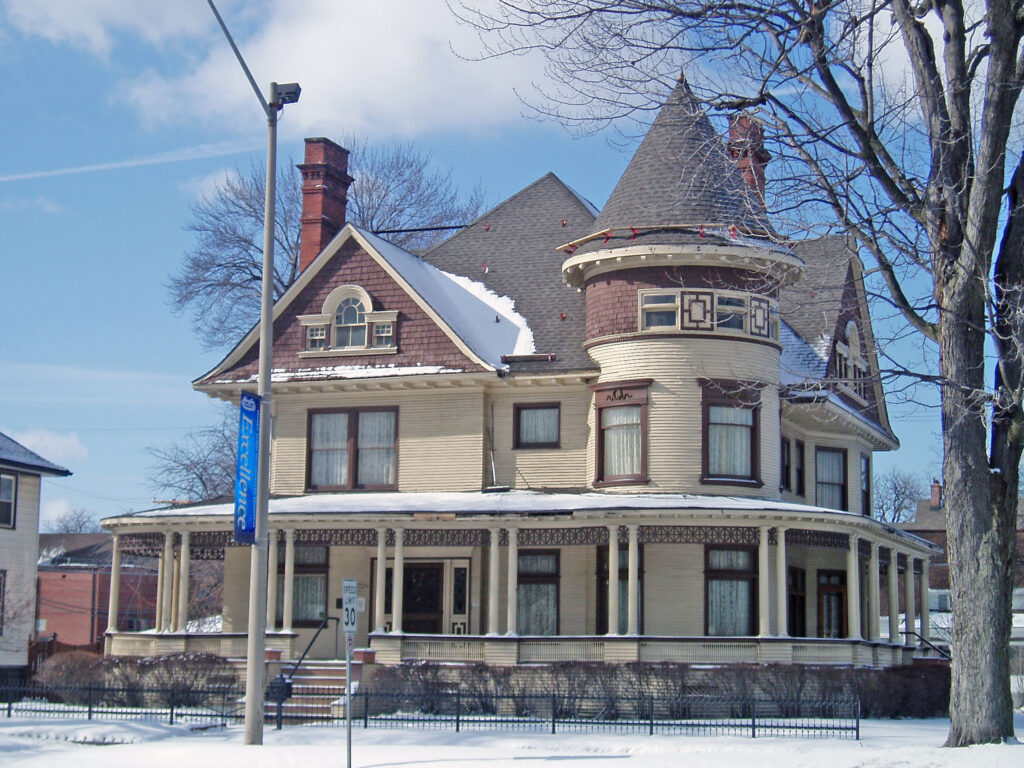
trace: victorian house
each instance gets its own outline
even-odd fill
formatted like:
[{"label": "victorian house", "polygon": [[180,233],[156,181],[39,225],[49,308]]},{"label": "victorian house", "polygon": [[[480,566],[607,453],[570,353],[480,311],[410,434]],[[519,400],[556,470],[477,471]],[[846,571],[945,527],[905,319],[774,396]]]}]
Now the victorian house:
[{"label": "victorian house", "polygon": [[[763,212],[766,154],[757,122],[739,116],[721,137],[680,80],[600,212],[555,175],[545,175],[426,253],[412,254],[346,221],[347,151],[325,138],[307,139],[303,165],[302,274],[274,306],[273,406],[267,646],[292,659],[300,655],[323,617],[340,615],[342,578],[357,578],[361,609],[357,642],[376,650],[379,663],[424,660],[505,664],[562,660],[834,663],[891,666],[911,660],[918,637],[880,613],[880,589],[927,633],[928,619],[916,612],[915,590],[927,590],[931,543],[870,519],[872,454],[898,447],[885,410],[859,258],[843,237],[792,243],[778,236]],[[157,628],[143,633],[108,631],[108,653],[142,654],[185,649],[244,656],[250,552],[232,542],[231,504],[150,510],[104,520],[122,552],[161,558]],[[189,562],[197,558],[224,559],[223,625],[218,633],[185,632]],[[213,369],[193,382],[199,392],[234,403],[256,383],[258,332],[254,329]],[[315,642],[312,657],[332,658],[337,647],[331,632]]]}]

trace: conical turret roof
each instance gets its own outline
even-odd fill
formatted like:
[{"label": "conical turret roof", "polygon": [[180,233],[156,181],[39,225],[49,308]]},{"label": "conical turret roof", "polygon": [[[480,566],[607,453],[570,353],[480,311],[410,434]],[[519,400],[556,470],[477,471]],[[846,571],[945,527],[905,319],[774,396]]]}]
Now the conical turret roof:
[{"label": "conical turret roof", "polygon": [[[743,234],[766,235],[770,233],[761,198],[746,182],[682,74],[595,222],[595,232],[613,231],[617,242],[620,234],[651,243],[655,234],[651,229],[666,228],[677,231],[665,242],[678,243],[681,228],[723,229],[734,227]],[[591,247],[602,245],[598,239],[587,244]],[[641,230],[640,235],[630,234],[631,227]]]}]

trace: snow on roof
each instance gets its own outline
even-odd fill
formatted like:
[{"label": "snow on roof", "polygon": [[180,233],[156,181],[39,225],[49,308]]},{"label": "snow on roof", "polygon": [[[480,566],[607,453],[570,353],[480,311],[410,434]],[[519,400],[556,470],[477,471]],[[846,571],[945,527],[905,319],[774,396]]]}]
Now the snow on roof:
[{"label": "snow on roof", "polygon": [[780,363],[780,380],[783,385],[790,386],[823,379],[827,372],[827,357],[823,355],[793,330],[785,320],[780,319],[780,341],[783,347]]},{"label": "snow on roof", "polygon": [[[273,515],[319,515],[440,514],[471,515],[477,514],[518,515],[533,513],[564,514],[581,512],[681,510],[785,513],[870,520],[858,514],[814,506],[754,498],[684,494],[637,494],[621,495],[592,492],[576,493],[548,493],[524,490],[512,490],[503,492],[389,492],[320,494],[270,499],[268,512]],[[233,517],[234,510],[232,502],[181,507],[170,507],[141,511],[118,517],[142,518],[181,517]],[[925,541],[886,524],[886,529],[917,541]]]},{"label": "snow on roof", "polygon": [[352,225],[374,248],[480,358],[496,368],[503,367],[501,356],[509,354],[525,354],[534,352],[533,336],[525,319],[515,311],[513,299],[498,296],[478,282],[444,272],[397,246],[361,228]]},{"label": "snow on roof", "polygon": [[[272,383],[283,383],[293,381],[300,381],[369,378],[418,375],[464,373],[463,369],[449,368],[439,365],[398,366],[385,364],[377,366],[359,366],[343,365],[328,367],[305,368],[296,370],[274,369],[271,373]],[[245,380],[229,379],[216,380],[212,383],[241,383],[257,381],[258,374],[254,373]]]}]

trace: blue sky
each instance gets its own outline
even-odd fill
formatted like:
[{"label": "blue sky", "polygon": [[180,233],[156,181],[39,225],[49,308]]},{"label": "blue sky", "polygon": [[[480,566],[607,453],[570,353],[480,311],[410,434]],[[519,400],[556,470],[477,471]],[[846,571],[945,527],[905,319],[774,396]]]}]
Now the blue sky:
[{"label": "blue sky", "polygon": [[[258,105],[204,0],[0,0],[0,65],[7,88],[5,119],[0,122],[0,215],[4,297],[0,309],[4,343],[0,349],[0,429],[74,471],[72,478],[44,480],[44,523],[69,508],[86,508],[100,517],[152,506],[147,446],[165,445],[218,420],[218,405],[190,388],[190,381],[220,360],[220,353],[202,350],[186,319],[168,310],[166,282],[192,240],[182,227],[190,216],[190,206],[214,179],[265,155],[265,125]],[[413,140],[468,189],[481,181],[491,203],[500,201],[550,170],[600,206],[630,158],[607,133],[575,139],[557,125],[527,119],[515,94],[544,79],[540,62],[525,58],[475,62],[458,59],[450,49],[473,50],[473,36],[451,20],[443,0],[391,0],[386,3],[334,0],[255,1],[221,0],[218,5],[259,83],[299,81],[303,89],[301,102],[286,109],[280,127],[280,162],[300,161],[303,136],[359,135],[370,141]],[[937,413],[916,411],[896,421],[907,449],[878,461],[879,469],[894,461],[916,471],[933,472],[938,463]]]}]

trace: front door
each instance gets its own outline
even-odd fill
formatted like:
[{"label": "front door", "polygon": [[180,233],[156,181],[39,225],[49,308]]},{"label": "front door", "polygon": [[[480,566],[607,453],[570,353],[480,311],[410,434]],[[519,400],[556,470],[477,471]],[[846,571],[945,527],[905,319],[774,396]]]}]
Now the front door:
[{"label": "front door", "polygon": [[818,571],[818,578],[818,636],[826,638],[842,638],[847,636],[846,617],[846,592],[845,573],[838,571]]},{"label": "front door", "polygon": [[413,634],[441,634],[443,625],[443,599],[444,563],[405,563],[404,568],[402,629],[406,632]]}]

